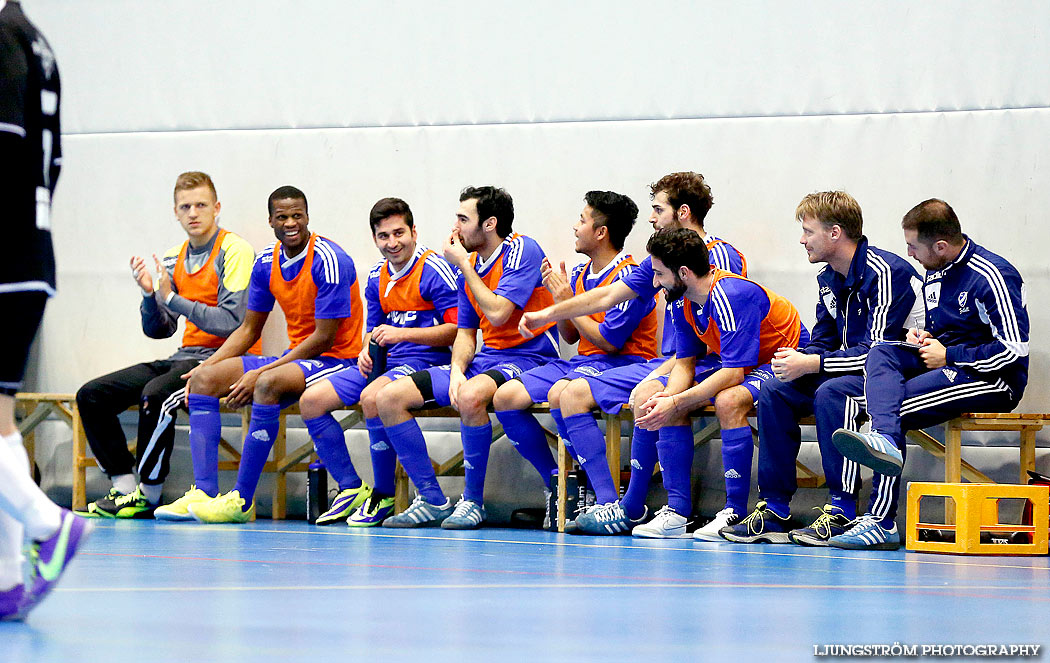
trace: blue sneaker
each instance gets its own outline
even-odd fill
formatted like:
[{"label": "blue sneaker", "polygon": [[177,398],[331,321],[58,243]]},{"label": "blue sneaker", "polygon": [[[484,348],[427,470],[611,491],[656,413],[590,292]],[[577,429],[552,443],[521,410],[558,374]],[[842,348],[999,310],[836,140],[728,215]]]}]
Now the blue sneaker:
[{"label": "blue sneaker", "polygon": [[817,509],[820,513],[816,520],[807,527],[794,530],[789,533],[789,539],[797,545],[827,547],[830,539],[845,532],[851,525],[852,521],[846,517],[841,509],[829,504]]},{"label": "blue sneaker", "polygon": [[632,526],[619,502],[619,501],[603,504],[598,504],[588,507],[575,520],[576,525],[575,532],[596,535],[605,535],[626,534],[630,532]]},{"label": "blue sneaker", "polygon": [[26,589],[22,610],[23,615],[44,599],[57,583],[82,544],[88,539],[95,526],[90,520],[76,516],[72,511],[62,509],[60,526],[54,535],[42,541],[33,542],[29,547],[28,554],[30,565],[30,583]]},{"label": "blue sneaker", "polygon": [[903,463],[903,456],[894,442],[879,432],[873,431],[867,434],[841,428],[833,433],[832,442],[836,449],[845,457],[870,468],[875,472],[888,476],[898,476],[902,473]]},{"label": "blue sneaker", "polygon": [[382,523],[382,527],[395,528],[437,527],[448,517],[453,513],[453,506],[448,498],[443,505],[433,505],[425,501],[422,495],[418,495],[407,509],[400,514],[386,518]]},{"label": "blue sneaker", "polygon": [[485,511],[482,505],[474,501],[461,498],[451,515],[441,523],[442,529],[453,530],[460,530],[475,529],[479,528],[485,517]]},{"label": "blue sneaker", "polygon": [[859,550],[896,550],[900,548],[900,536],[895,523],[892,528],[887,530],[880,525],[880,520],[870,514],[865,514],[853,522],[853,526],[845,532],[829,539],[829,546],[842,549]]},{"label": "blue sneaker", "polygon": [[719,532],[724,539],[737,543],[761,543],[782,544],[791,543],[788,534],[791,529],[791,517],[783,518],[767,507],[767,503],[759,500],[754,511],[737,524],[725,527]]},{"label": "blue sneaker", "polygon": [[382,497],[373,492],[365,502],[346,520],[349,527],[370,527],[378,525],[393,514],[394,508],[394,497]]}]

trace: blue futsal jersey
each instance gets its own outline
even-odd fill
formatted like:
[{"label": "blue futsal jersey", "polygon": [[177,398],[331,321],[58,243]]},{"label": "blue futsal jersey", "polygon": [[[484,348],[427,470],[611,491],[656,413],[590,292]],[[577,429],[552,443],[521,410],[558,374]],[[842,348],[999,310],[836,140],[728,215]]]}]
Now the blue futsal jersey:
[{"label": "blue futsal jersey", "polygon": [[[369,331],[382,324],[403,328],[421,329],[457,321],[458,293],[456,283],[459,276],[458,270],[433,251],[418,246],[410,261],[396,274],[387,260],[380,260],[368,274],[365,290],[367,309],[367,327]],[[450,350],[446,345],[438,347],[403,341],[388,347],[388,363],[413,358],[425,359],[435,366],[449,362]]]},{"label": "blue futsal jersey", "polygon": [[481,353],[508,355],[543,355],[559,358],[557,329],[552,322],[532,339],[525,339],[516,329],[523,312],[538,310],[554,302],[551,294],[542,286],[541,263],[546,254],[534,239],[523,235],[513,234],[506,238],[487,260],[483,261],[476,253],[472,255],[475,270],[492,292],[514,303],[515,311],[504,324],[496,326],[484,319],[462,275],[458,279],[458,329],[482,329],[483,346]]},{"label": "blue futsal jersey", "polygon": [[[599,334],[611,345],[619,349],[620,353],[650,359],[654,356],[656,317],[649,315],[655,307],[655,297],[636,297],[621,303],[607,312],[592,315],[599,321]],[[590,272],[591,260],[581,264],[573,269],[570,285],[575,295],[617,280],[622,280],[639,268],[629,254],[621,252],[602,270],[596,274]],[[596,354],[601,352],[581,336],[579,354]],[[643,321],[649,324],[642,325]]]},{"label": "blue futsal jersey", "polygon": [[[726,241],[712,234],[706,234],[705,244],[709,252],[709,262],[713,267],[747,277],[747,263],[742,253]],[[653,298],[660,288],[654,284],[654,274],[651,256],[647,256],[640,264],[621,280],[642,299]],[[667,304],[664,316],[664,331],[661,344],[661,354],[667,357],[675,353],[675,335],[673,331],[672,304]]]}]

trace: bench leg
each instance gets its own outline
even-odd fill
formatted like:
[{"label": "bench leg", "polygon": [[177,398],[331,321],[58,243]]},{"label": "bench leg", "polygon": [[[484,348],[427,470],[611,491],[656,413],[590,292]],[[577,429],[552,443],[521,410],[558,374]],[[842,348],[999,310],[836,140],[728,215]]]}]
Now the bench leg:
[{"label": "bench leg", "polygon": [[86,506],[86,439],[78,406],[74,400],[72,404],[72,454],[73,458],[72,475],[72,510],[84,510]]},{"label": "bench leg", "polygon": [[621,431],[620,418],[619,414],[602,414],[605,421],[605,434],[607,458],[615,489],[619,491],[621,484],[620,478],[621,474],[620,466],[621,460]]},{"label": "bench leg", "polygon": [[[961,429],[954,421],[950,421],[945,424],[945,483],[961,483]],[[956,524],[956,506],[953,500],[945,499],[945,512],[946,524]]]},{"label": "bench leg", "polygon": [[394,513],[398,514],[404,511],[408,506],[409,483],[407,474],[399,461],[397,461],[395,471],[395,500]]},{"label": "bench leg", "polygon": [[1035,455],[1036,435],[1037,429],[1030,427],[1026,427],[1021,430],[1020,435],[1019,484],[1027,484],[1029,477],[1027,471],[1035,469]]},{"label": "bench leg", "polygon": [[558,464],[558,473],[557,512],[556,516],[557,522],[557,531],[563,533],[565,529],[565,514],[567,502],[567,492],[568,454],[563,440],[559,437],[557,458]]}]

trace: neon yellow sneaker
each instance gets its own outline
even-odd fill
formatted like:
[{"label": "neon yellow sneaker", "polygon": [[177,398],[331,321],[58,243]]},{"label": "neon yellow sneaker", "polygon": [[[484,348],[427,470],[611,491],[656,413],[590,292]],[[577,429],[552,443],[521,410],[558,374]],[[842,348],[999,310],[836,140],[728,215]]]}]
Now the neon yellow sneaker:
[{"label": "neon yellow sneaker", "polygon": [[154,517],[159,520],[180,521],[191,521],[195,518],[188,512],[188,507],[192,504],[213,500],[208,494],[192,485],[188,491],[180,498],[170,504],[158,507],[154,513]]},{"label": "neon yellow sneaker", "polygon": [[189,505],[188,510],[194,519],[203,523],[230,523],[241,524],[255,520],[255,508],[254,499],[248,511],[242,510],[246,500],[242,499],[236,489],[230,492],[204,502],[197,502]]},{"label": "neon yellow sneaker", "polygon": [[336,496],[330,508],[316,519],[316,525],[326,525],[338,522],[344,522],[372,495],[372,488],[366,484],[362,484],[358,488],[343,490]]}]

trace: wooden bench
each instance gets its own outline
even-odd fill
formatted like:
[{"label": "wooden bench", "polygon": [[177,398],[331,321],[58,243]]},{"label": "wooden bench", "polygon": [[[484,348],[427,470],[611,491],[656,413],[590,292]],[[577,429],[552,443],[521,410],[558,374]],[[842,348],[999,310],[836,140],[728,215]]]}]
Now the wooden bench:
[{"label": "wooden bench", "polygon": [[16,402],[16,418],[20,419],[18,423],[18,429],[22,437],[29,459],[31,471],[35,478],[39,473],[35,460],[35,429],[45,420],[57,418],[74,429],[74,421],[77,417],[75,400],[72,394],[50,393],[18,393],[15,398]]},{"label": "wooden bench", "polygon": [[941,443],[924,431],[910,431],[907,437],[928,452],[945,461],[945,483],[960,483],[963,477],[971,482],[995,483],[986,475],[961,458],[961,439],[963,431],[1013,431],[1019,433],[1019,484],[1028,483],[1028,470],[1035,470],[1036,434],[1045,426],[1050,424],[1050,414],[998,413],[968,413],[944,423],[945,443]]},{"label": "wooden bench", "polygon": [[[616,490],[620,489],[621,437],[622,423],[633,421],[633,413],[626,404],[618,413],[612,414],[601,413],[605,428],[606,446],[606,453]],[[557,527],[559,532],[564,532],[566,503],[567,503],[566,481],[570,460],[563,441],[559,439],[557,455],[559,476],[557,502],[558,506]],[[720,426],[717,420],[713,406],[706,406],[691,413],[693,418],[715,418],[694,434],[694,448],[706,443],[720,435]],[[797,479],[799,487],[817,488],[824,485],[824,477],[796,460]],[[800,425],[811,425],[815,423],[813,417],[806,417],[800,421]],[[752,426],[753,442],[758,445],[757,430]],[[753,409],[749,414],[749,419],[757,415]]]}]

